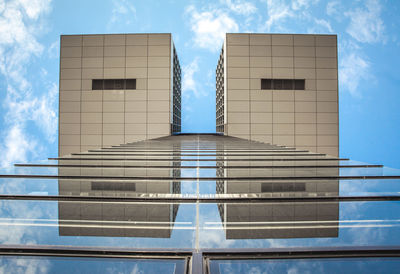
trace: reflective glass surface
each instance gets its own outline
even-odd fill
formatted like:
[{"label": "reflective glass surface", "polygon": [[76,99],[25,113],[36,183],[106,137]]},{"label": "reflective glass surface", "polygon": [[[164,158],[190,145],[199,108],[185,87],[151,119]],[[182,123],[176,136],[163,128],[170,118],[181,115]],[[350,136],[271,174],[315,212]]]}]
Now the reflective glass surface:
[{"label": "reflective glass surface", "polygon": [[149,259],[123,259],[119,258],[115,259],[109,258],[103,258],[65,257],[25,256],[0,256],[1,272],[4,273],[177,273],[184,273],[184,269],[185,261],[176,259],[175,260]]},{"label": "reflective glass surface", "polygon": [[[225,136],[207,135],[179,135],[72,154],[35,163],[19,163],[13,168],[0,171],[0,244],[6,245],[108,248],[189,250],[216,249],[238,250],[245,249],[288,248],[324,248],[390,246],[400,246],[400,194],[400,171],[303,150],[260,143]],[[236,262],[218,262],[218,270],[223,272]],[[276,264],[279,269],[290,267],[290,263]],[[14,261],[9,257],[3,257],[3,262]],[[327,260],[319,263],[329,265],[331,261]]]},{"label": "reflective glass surface", "polygon": [[237,273],[394,273],[400,268],[400,258],[347,258],[345,259],[312,259],[282,260],[215,260],[210,262],[211,274],[223,274],[228,273],[232,274]]}]

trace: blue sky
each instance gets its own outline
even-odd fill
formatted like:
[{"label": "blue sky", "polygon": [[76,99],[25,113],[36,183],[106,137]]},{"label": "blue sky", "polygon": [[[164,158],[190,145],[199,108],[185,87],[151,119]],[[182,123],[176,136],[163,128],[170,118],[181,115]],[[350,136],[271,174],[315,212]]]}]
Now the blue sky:
[{"label": "blue sky", "polygon": [[166,0],[153,1],[107,0],[101,1],[83,0],[0,0],[0,154],[0,165],[4,167],[14,162],[33,161],[57,155],[59,48],[59,34],[123,33],[172,32],[183,70],[183,132],[215,132],[215,68],[225,32],[317,33],[338,33],[339,50],[340,156],[371,163],[382,163],[388,166],[400,168],[400,161],[397,155],[400,150],[400,93],[399,58],[400,46],[400,1],[368,0],[343,1],[303,0],[288,1],[272,0],[216,0],[212,1]]}]

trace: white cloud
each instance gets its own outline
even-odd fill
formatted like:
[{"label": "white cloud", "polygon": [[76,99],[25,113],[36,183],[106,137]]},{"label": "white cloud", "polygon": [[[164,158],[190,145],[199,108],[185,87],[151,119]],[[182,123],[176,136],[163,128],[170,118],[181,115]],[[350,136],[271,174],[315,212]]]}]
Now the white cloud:
[{"label": "white cloud", "polygon": [[194,33],[194,43],[199,47],[203,48],[208,49],[214,52],[218,52],[221,48],[226,33],[235,32],[239,32],[239,27],[235,20],[226,13],[215,10],[202,12],[198,12],[194,6],[190,6],[186,8],[186,14],[190,17],[191,29]]},{"label": "white cloud", "polygon": [[329,1],[326,7],[326,11],[327,15],[331,16],[335,16],[340,15],[338,11],[339,6],[339,2],[337,1],[331,1],[330,3]]},{"label": "white cloud", "polygon": [[245,15],[249,15],[254,13],[258,10],[257,9],[254,5],[255,4],[246,1],[238,0],[220,0],[220,2],[228,6],[229,9],[234,12],[238,14]]},{"label": "white cloud", "polygon": [[114,0],[112,1],[113,5],[112,14],[108,24],[108,28],[110,28],[117,23],[119,23],[123,22],[127,25],[131,24],[132,22],[132,18],[136,18],[136,9],[132,3],[131,3],[127,0]]},{"label": "white cloud", "polygon": [[293,0],[292,3],[292,9],[295,10],[306,9],[310,7],[311,5],[315,4],[320,0]]},{"label": "white cloud", "polygon": [[340,63],[339,72],[339,81],[341,86],[346,88],[352,96],[360,97],[361,95],[358,90],[359,83],[364,80],[370,78],[369,71],[370,67],[370,63],[354,52],[347,55],[342,56]]},{"label": "white cloud", "polygon": [[203,95],[199,88],[198,84],[194,78],[195,73],[199,71],[199,64],[198,66],[199,59],[197,56],[191,63],[183,67],[182,91],[184,96],[187,98],[190,97],[190,94],[196,95],[194,96],[198,98],[202,95]]},{"label": "white cloud", "polygon": [[293,17],[294,15],[290,6],[285,1],[279,0],[267,0],[267,12],[268,18],[265,24],[266,31],[270,32],[272,27],[280,23],[286,19],[290,17]]},{"label": "white cloud", "polygon": [[[40,56],[43,52],[44,46],[38,42],[38,37],[42,31],[43,22],[41,18],[51,10],[51,0],[15,0],[6,2],[0,2],[0,72],[3,77],[6,88],[2,103],[5,111],[3,117],[5,124],[0,145],[0,153],[5,156],[1,162],[1,166],[9,166],[11,162],[27,160],[28,155],[32,156],[42,147],[35,138],[26,134],[26,128],[29,120],[46,135],[47,141],[54,142],[57,127],[56,108],[56,99],[57,95],[56,86],[52,85],[49,93],[40,92],[42,96],[37,96],[29,79],[29,74],[27,69],[35,57]],[[36,84],[43,88],[42,81]]]},{"label": "white cloud", "polygon": [[385,42],[386,38],[384,34],[385,27],[382,19],[380,18],[381,8],[380,4],[378,0],[367,0],[366,3],[366,8],[358,8],[352,11],[346,12],[345,16],[349,17],[351,21],[347,29],[347,33],[351,35],[356,41],[363,43],[372,43]]},{"label": "white cloud", "polygon": [[310,28],[308,30],[309,33],[333,33],[333,29],[329,21],[327,21],[323,19],[314,19],[314,21],[315,25],[314,25]]}]

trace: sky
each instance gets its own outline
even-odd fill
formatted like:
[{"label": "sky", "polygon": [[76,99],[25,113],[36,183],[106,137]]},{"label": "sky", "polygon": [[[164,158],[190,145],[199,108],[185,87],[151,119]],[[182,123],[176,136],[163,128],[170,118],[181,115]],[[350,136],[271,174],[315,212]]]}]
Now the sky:
[{"label": "sky", "polygon": [[216,0],[212,1],[192,0],[67,0],[0,0],[0,167],[6,167],[16,162],[31,162],[57,156],[58,115],[59,49],[59,38],[61,34],[146,33],[172,33],[183,71],[182,132],[215,132],[215,69],[225,33],[230,32],[287,33],[317,33],[338,35],[340,156],[369,163],[380,163],[390,167],[400,168],[398,153],[400,149],[400,88],[399,64],[400,60],[400,2],[385,0],[356,0],[350,1],[296,0],[292,1],[278,0]]}]

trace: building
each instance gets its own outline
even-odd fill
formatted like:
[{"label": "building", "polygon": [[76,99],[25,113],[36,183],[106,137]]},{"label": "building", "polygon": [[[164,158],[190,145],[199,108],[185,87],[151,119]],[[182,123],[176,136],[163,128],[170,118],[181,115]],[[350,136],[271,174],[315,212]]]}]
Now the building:
[{"label": "building", "polygon": [[181,131],[181,70],[171,34],[120,34],[116,35],[61,35],[60,67],[59,134],[59,156],[106,146],[149,139],[170,135]]},{"label": "building", "polygon": [[337,39],[336,35],[272,34],[238,34],[228,33],[225,38],[216,70],[216,130],[229,136],[234,136],[251,140],[287,146],[338,156],[339,152],[338,125],[338,100]]},{"label": "building", "polygon": [[[334,73],[337,68],[318,68],[337,61],[335,57],[319,57],[320,52],[332,54],[335,36],[300,35],[228,34],[217,72],[217,127],[219,134],[192,134],[178,133],[180,124],[180,72],[177,59],[167,68],[174,51],[169,34],[62,36],[60,95],[60,152],[58,157],[37,163],[17,163],[15,171],[0,175],[0,236],[1,270],[7,273],[29,272],[78,273],[112,272],[125,273],[263,273],[292,272],[301,273],[316,269],[320,272],[392,272],[400,266],[399,171],[353,161],[335,156],[337,145],[337,112],[329,107],[338,103],[332,98],[337,95],[337,79],[313,79],[309,68],[297,68],[296,64],[314,64],[315,75]],[[288,63],[292,57],[293,68],[270,67],[271,74],[262,74],[251,79],[252,73],[269,71],[267,66],[253,67],[254,63],[271,60],[271,64]],[[271,41],[271,53],[288,54],[292,50],[294,56],[253,56],[254,52],[268,48],[265,41]],[[301,146],[298,141],[308,136],[317,142]],[[299,57],[295,52],[313,52],[317,56]],[[248,49],[249,56],[231,56],[225,53],[242,54]],[[308,128],[315,130],[303,135],[297,130]],[[291,144],[270,144],[271,140],[282,143],[293,140]],[[171,49],[171,56],[161,56],[167,49]],[[265,130],[265,121],[269,121],[271,132]],[[139,52],[147,56],[130,56],[133,52]],[[164,123],[155,123],[165,113]],[[295,130],[282,132],[284,125]],[[152,78],[153,73],[167,78]],[[313,83],[316,90],[306,88]],[[176,77],[170,78],[172,68]],[[158,62],[166,66],[158,69]],[[304,73],[301,79],[298,70]],[[253,100],[253,95],[262,99]]]}]

